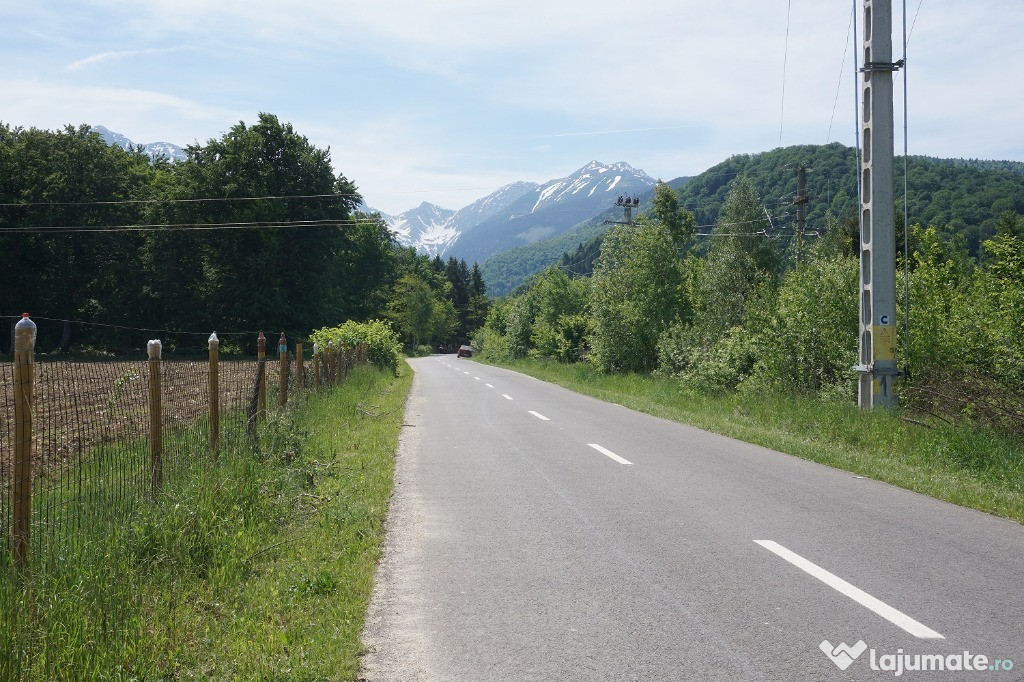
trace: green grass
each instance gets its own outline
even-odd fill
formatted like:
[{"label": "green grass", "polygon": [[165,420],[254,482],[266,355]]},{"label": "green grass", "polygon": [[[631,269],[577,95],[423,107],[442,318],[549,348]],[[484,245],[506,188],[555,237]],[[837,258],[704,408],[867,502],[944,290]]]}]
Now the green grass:
[{"label": "green grass", "polygon": [[704,393],[673,378],[634,374],[604,375],[588,364],[564,364],[547,361],[523,360],[496,364],[626,407],[761,445],[958,504],[1024,523],[1024,438],[968,423],[929,427],[905,422],[899,415],[884,410],[864,411],[849,403],[804,396],[744,393]]},{"label": "green grass", "polygon": [[[393,475],[393,458],[412,372],[404,365],[398,378],[369,367],[359,368],[334,390],[291,402],[286,412],[271,416],[255,450],[240,441],[213,465],[201,457],[166,478],[164,492],[154,501],[141,503],[128,522],[91,525],[60,547],[51,561],[34,563],[31,575],[0,579],[0,679],[48,680],[55,679],[355,679],[358,670],[359,636],[380,550]],[[9,558],[0,557],[1,569],[10,575]]]}]

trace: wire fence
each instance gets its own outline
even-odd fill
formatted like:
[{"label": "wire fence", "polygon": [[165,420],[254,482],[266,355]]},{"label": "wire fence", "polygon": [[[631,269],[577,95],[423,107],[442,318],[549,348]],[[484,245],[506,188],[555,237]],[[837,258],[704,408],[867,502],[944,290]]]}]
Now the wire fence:
[{"label": "wire fence", "polygon": [[[255,438],[257,423],[271,410],[284,405],[289,395],[341,381],[355,364],[366,361],[366,346],[354,345],[316,354],[304,366],[301,345],[280,348],[274,358],[221,358],[213,342],[207,360],[150,359],[89,361],[58,359],[37,361],[29,355],[31,383],[15,386],[23,371],[18,358],[0,364],[0,560],[13,558],[14,564],[46,562],[61,555],[86,529],[127,518],[169,478],[198,462],[216,459],[219,452]],[[27,417],[30,430],[27,440],[21,434]],[[17,409],[19,397],[25,407]]]}]

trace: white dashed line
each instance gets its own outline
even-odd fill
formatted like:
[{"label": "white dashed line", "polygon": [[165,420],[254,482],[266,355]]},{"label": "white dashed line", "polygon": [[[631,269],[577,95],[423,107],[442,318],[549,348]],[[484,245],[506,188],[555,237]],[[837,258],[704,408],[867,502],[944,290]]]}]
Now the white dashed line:
[{"label": "white dashed line", "polygon": [[464,370],[464,374],[469,375],[470,373],[471,372],[465,371]]},{"label": "white dashed line", "polygon": [[770,540],[756,540],[755,542],[868,609],[879,615],[918,638],[935,639],[946,639],[942,635],[910,617],[788,549]]},{"label": "white dashed line", "polygon": [[594,443],[590,443],[589,446],[594,449],[619,463],[626,465],[632,465],[632,463],[598,444]]},{"label": "white dashed line", "polygon": [[485,385],[490,388],[494,388],[495,387],[491,384],[487,383]]},{"label": "white dashed line", "polygon": [[478,377],[474,376],[474,379],[478,381],[482,380]]},{"label": "white dashed line", "polygon": [[512,397],[506,394],[503,394],[502,398],[503,397],[508,400],[512,401],[513,399]]},{"label": "white dashed line", "polygon": [[549,421],[550,419],[543,415],[535,411],[530,410],[529,413],[537,418],[545,421]]}]

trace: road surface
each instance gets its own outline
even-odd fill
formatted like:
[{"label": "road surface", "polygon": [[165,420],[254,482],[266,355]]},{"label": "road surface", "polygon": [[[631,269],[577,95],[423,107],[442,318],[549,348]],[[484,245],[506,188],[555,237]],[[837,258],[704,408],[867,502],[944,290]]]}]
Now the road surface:
[{"label": "road surface", "polygon": [[370,680],[854,680],[899,679],[1024,679],[1024,529],[1017,524],[759,447],[586,397],[517,373],[446,355],[411,360],[416,374],[401,436],[387,540],[364,635],[363,677]]}]

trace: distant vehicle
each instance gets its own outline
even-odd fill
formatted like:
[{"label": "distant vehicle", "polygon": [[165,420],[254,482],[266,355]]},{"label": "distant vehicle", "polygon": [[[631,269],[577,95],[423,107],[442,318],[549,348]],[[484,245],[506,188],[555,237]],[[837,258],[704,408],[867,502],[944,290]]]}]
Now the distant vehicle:
[{"label": "distant vehicle", "polygon": [[473,353],[472,347],[468,345],[461,345],[457,353],[457,357],[471,357]]}]

